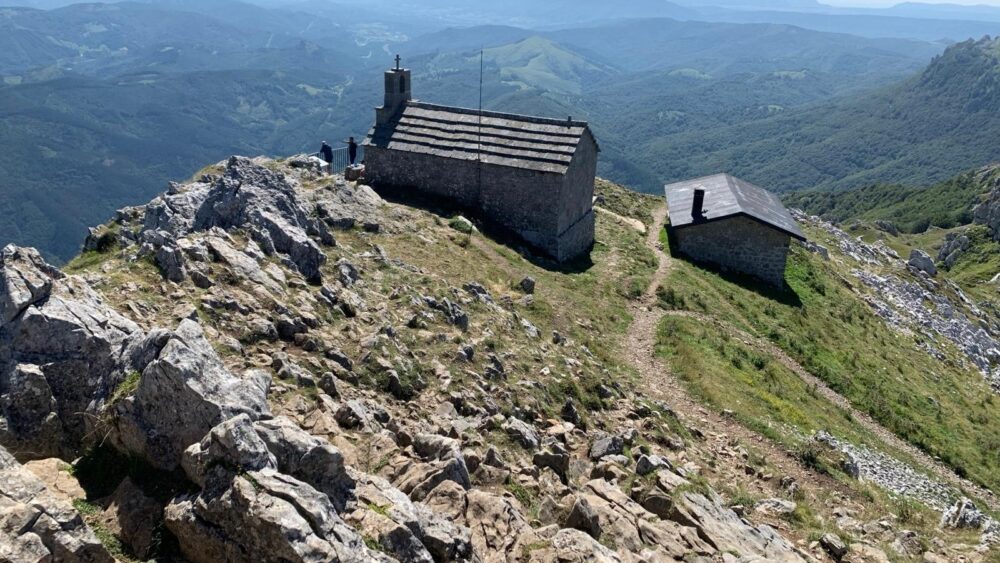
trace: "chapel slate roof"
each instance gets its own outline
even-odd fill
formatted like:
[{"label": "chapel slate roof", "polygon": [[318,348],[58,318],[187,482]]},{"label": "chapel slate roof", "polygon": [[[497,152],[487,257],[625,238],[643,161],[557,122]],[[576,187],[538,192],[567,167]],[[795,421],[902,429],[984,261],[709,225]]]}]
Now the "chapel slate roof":
[{"label": "chapel slate roof", "polygon": [[463,160],[477,160],[481,156],[484,163],[559,174],[566,173],[578,146],[585,136],[593,138],[585,122],[544,118],[484,111],[480,129],[480,111],[473,109],[457,108],[412,101],[406,103],[398,119],[388,124],[372,128],[364,145]]},{"label": "chapel slate roof", "polygon": [[748,216],[801,240],[806,240],[798,225],[777,196],[753,184],[724,173],[684,181],[664,186],[668,203],[671,228],[680,228],[697,223],[692,215],[693,197],[695,189],[704,189],[705,199],[703,208],[704,222],[712,221],[740,215]]}]

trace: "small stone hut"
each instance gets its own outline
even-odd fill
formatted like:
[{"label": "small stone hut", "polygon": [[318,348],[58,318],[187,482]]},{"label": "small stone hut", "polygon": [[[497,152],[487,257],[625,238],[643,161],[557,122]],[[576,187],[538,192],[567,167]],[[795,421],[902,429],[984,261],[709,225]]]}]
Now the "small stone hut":
[{"label": "small stone hut", "polygon": [[676,250],[696,261],[709,263],[728,271],[740,272],[757,278],[777,287],[783,287],[787,256],[792,238],[806,240],[797,224],[777,196],[757,186],[727,174],[718,174],[667,185],[665,189],[668,203],[671,234]]},{"label": "small stone hut", "polygon": [[376,110],[376,122],[365,141],[365,177],[371,186],[404,194],[414,192],[446,201],[512,233],[562,263],[589,251],[593,244],[595,227],[593,201],[598,145],[586,122],[487,112],[412,101],[410,71],[399,67],[397,56],[397,67],[385,73],[385,104]]}]

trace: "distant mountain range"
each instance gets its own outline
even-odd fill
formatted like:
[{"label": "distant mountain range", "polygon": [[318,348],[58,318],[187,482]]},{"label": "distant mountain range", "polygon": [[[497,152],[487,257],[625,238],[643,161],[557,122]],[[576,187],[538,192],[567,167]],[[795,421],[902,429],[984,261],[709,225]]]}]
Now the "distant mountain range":
[{"label": "distant mountain range", "polygon": [[[251,5],[231,0],[171,0],[167,2],[75,5],[54,10],[0,9],[0,213],[0,240],[36,246],[56,261],[75,255],[87,226],[100,222],[117,208],[150,198],[170,180],[188,176],[201,164],[233,153],[278,155],[314,150],[319,141],[363,135],[381,98],[381,74],[397,51],[414,73],[414,95],[426,101],[472,107],[480,103],[480,49],[483,57],[483,106],[488,109],[590,120],[602,143],[600,174],[643,190],[657,193],[664,182],[725,169],[774,189],[839,188],[881,181],[927,183],[995,159],[990,77],[996,68],[993,43],[962,43],[922,68],[945,48],[941,42],[828,33],[789,25],[685,21],[667,18],[623,19],[560,29],[536,30],[501,25],[440,29],[431,13],[400,23],[415,7],[403,1],[380,20],[380,1],[327,3],[314,0],[283,8]],[[694,9],[654,1],[617,11],[619,15],[647,12]],[[579,3],[573,17],[585,20],[605,9],[597,2]],[[525,14],[534,17],[559,5],[522,2]],[[498,17],[511,5],[491,5]]]},{"label": "distant mountain range", "polygon": [[794,190],[806,188],[849,188],[885,181],[923,186],[1000,159],[1000,40],[985,39],[957,44],[939,56],[919,75],[887,88],[860,97],[835,100],[736,125],[664,135],[647,141],[638,149],[644,159],[665,181],[725,169],[775,190]]}]

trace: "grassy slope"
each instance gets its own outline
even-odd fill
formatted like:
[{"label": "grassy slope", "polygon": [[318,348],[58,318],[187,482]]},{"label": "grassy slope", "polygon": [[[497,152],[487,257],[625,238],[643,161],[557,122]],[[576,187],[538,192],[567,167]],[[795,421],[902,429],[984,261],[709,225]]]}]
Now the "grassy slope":
[{"label": "grassy slope", "polygon": [[[743,280],[734,280],[678,259],[661,298],[664,306],[709,314],[773,342],[815,375],[890,430],[952,466],[958,472],[995,490],[1000,489],[1000,428],[990,422],[1000,420],[1000,400],[990,391],[978,371],[961,366],[955,350],[948,350],[949,360],[939,362],[918,348],[917,339],[894,332],[877,318],[851,287],[857,285],[843,264],[827,262],[796,247],[792,253],[786,277],[791,291],[776,295]],[[687,321],[668,319],[661,331],[661,350],[695,393],[719,408],[727,408],[759,427],[771,426],[777,438],[825,428],[855,440],[868,441],[837,408],[818,398],[772,360],[755,354],[742,343],[731,341]]]},{"label": "grassy slope", "polygon": [[895,185],[875,185],[845,192],[817,191],[799,192],[786,197],[786,203],[815,215],[820,215],[833,221],[842,222],[850,220],[883,220],[892,222],[902,231],[908,233],[921,233],[931,226],[947,229],[970,223],[972,219],[972,209],[982,200],[982,195],[1000,180],[1000,169],[992,169],[971,171],[937,184],[923,188]]}]

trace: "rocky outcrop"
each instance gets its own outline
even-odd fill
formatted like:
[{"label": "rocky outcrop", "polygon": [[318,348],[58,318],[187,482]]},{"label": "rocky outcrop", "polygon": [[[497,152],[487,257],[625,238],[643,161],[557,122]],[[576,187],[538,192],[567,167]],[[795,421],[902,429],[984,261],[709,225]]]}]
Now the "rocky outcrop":
[{"label": "rocky outcrop", "polygon": [[184,273],[184,258],[177,241],[184,236],[217,228],[224,230],[244,229],[265,255],[279,255],[308,280],[317,282],[321,279],[320,268],[326,261],[326,256],[312,237],[326,244],[333,244],[334,240],[324,223],[312,217],[300,200],[294,186],[285,176],[242,157],[231,157],[222,176],[205,182],[196,182],[162,195],[147,205],[139,238],[143,243],[142,253],[153,253],[165,276],[174,281],[182,281]]},{"label": "rocky outcrop", "polygon": [[69,563],[112,563],[114,560],[98,540],[68,500],[50,492],[43,482],[19,464],[9,452],[0,446],[0,561],[59,561]]},{"label": "rocky outcrop", "polygon": [[931,276],[935,276],[937,273],[937,269],[932,258],[925,251],[917,249],[913,249],[908,260],[908,265],[919,271]]},{"label": "rocky outcrop", "polygon": [[[291,431],[282,435],[280,422],[260,429],[281,456],[280,460],[270,451],[268,443],[259,435],[249,415],[244,413],[230,418],[213,429],[200,441],[185,451],[183,467],[189,478],[203,487],[197,495],[182,495],[172,500],[165,510],[166,524],[177,538],[185,555],[193,561],[204,562],[261,560],[272,561],[327,561],[362,562],[391,560],[368,549],[359,534],[342,520],[332,499],[308,483],[279,471],[278,467],[314,467],[303,459],[311,456],[316,460],[339,458],[339,453],[331,447],[318,455],[314,453],[316,444]],[[303,474],[328,475],[337,468],[335,462],[332,468],[318,467],[314,471],[302,470]]]},{"label": "rocky outcrop", "polygon": [[[994,173],[991,183],[993,184],[991,190],[988,194],[986,200],[975,207],[972,211],[973,219],[976,224],[984,225],[988,227],[994,240],[1000,241],[1000,185],[997,185],[998,178]],[[995,172],[996,167],[982,169],[977,173],[982,180],[988,179],[991,173]]]},{"label": "rocky outcrop", "polygon": [[0,444],[6,447],[21,461],[51,457],[71,457],[93,438],[101,409],[130,370],[149,355],[151,343],[137,325],[107,306],[88,285],[78,278],[66,277],[43,261],[34,250],[7,246],[0,254],[0,352]]},{"label": "rocky outcrop", "polygon": [[967,251],[971,243],[969,237],[963,234],[947,233],[937,256],[937,262],[946,269],[952,268],[957,260]]},{"label": "rocky outcrop", "polygon": [[254,419],[269,415],[266,396],[271,376],[253,369],[240,378],[229,372],[205,337],[201,327],[197,322],[188,319],[181,322],[176,332],[160,335],[163,344],[157,356],[142,371],[135,393],[114,407],[116,441],[123,450],[140,455],[157,467],[168,470],[178,467],[181,461],[181,453],[190,445],[198,441],[216,425],[243,413]]},{"label": "rocky outcrop", "polygon": [[329,498],[303,482],[271,469],[236,472],[222,465],[215,465],[205,476],[205,488],[198,495],[176,497],[165,509],[167,527],[177,538],[186,557],[195,562],[246,561],[264,561],[317,562],[334,561],[363,563],[392,560],[367,548],[359,534],[341,520]]},{"label": "rocky outcrop", "polygon": [[745,556],[752,555],[774,562],[801,562],[805,560],[795,547],[767,525],[752,527],[741,519],[714,494],[707,496],[695,493],[682,493],[676,508],[677,518],[697,527],[701,535],[717,550],[739,553]]}]

